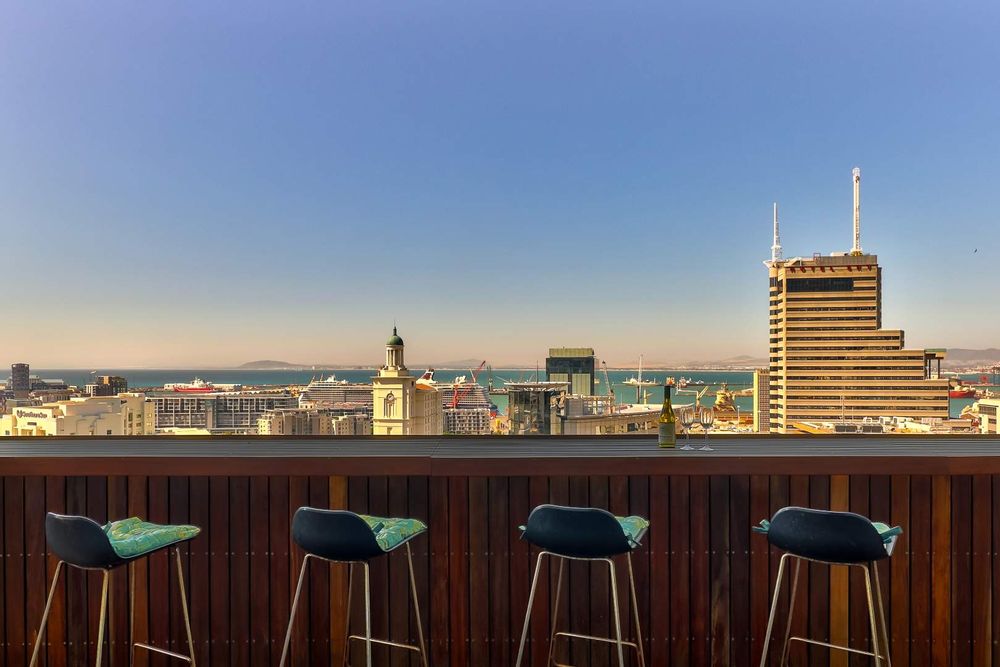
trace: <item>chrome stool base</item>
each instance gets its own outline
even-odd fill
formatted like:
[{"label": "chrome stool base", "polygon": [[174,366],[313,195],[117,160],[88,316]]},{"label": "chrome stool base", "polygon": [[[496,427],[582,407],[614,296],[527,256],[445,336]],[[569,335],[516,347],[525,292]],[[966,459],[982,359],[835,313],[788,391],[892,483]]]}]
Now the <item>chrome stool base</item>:
[{"label": "chrome stool base", "polygon": [[[366,666],[373,667],[372,645],[376,644],[413,651],[421,656],[423,667],[429,667],[417,595],[411,548],[408,541],[405,545],[407,558],[410,584],[410,591],[416,619],[419,642],[417,646],[371,637],[370,567],[367,561],[338,561],[323,558],[314,554],[308,553],[304,557],[291,608],[288,628],[286,634],[279,667],[285,667],[290,647],[292,629],[310,557],[330,563],[343,563],[349,566],[343,662],[344,667],[349,664],[350,645],[351,641],[363,641],[366,646]],[[354,568],[357,564],[363,568],[365,603],[365,635],[350,635],[350,614],[353,588]]]},{"label": "chrome stool base", "polygon": [[[531,612],[538,583],[543,557],[547,556],[551,559],[559,559],[560,563],[555,596],[553,600],[552,631],[549,640],[549,651],[546,665],[550,667],[573,667],[555,660],[556,638],[579,639],[615,644],[619,667],[625,667],[624,647],[635,649],[640,667],[645,667],[644,655],[634,576],[630,553],[626,553],[630,589],[636,632],[636,641],[625,641],[622,637],[619,599],[615,566],[611,558],[589,558],[566,556],[542,550],[537,558],[515,667],[520,667],[526,644]],[[575,560],[587,562],[606,562],[609,569],[615,630],[616,634],[615,638],[602,637],[562,631],[556,631],[558,616],[558,603],[562,589],[562,584],[565,564],[567,560]]]},{"label": "chrome stool base", "polygon": [[[804,643],[871,657],[876,667],[890,667],[888,630],[886,624],[881,589],[876,562],[860,563],[834,563],[806,558],[789,553],[784,553],[780,560],[762,652],[760,667],[766,667],[768,660],[768,651],[783,577],[787,559],[796,559],[795,569],[792,575],[792,587],[781,659],[779,664],[783,667],[788,664],[789,650],[792,641],[799,641]],[[791,626],[795,605],[798,582],[802,561],[815,562],[835,566],[858,567],[864,571],[864,576],[870,624],[872,652],[849,647],[791,635]],[[873,580],[875,593],[873,598]],[[876,615],[876,600],[878,610]]]},{"label": "chrome stool base", "polygon": [[[64,561],[59,561],[55,570],[30,661],[28,667],[35,667],[39,655],[42,639],[46,630],[52,602],[63,566],[74,567],[81,570],[102,572],[102,586],[100,616],[96,646],[96,666],[101,667],[105,633],[110,599],[110,569],[79,567]],[[189,651],[188,656],[135,641],[131,646],[130,663],[134,661],[134,649],[140,648],[190,663],[194,667],[196,663],[181,555],[179,549],[173,549],[175,555],[178,578],[178,584],[184,619]],[[130,591],[130,633],[134,628],[134,575],[130,577],[132,587]],[[129,563],[131,571],[135,561]]]}]

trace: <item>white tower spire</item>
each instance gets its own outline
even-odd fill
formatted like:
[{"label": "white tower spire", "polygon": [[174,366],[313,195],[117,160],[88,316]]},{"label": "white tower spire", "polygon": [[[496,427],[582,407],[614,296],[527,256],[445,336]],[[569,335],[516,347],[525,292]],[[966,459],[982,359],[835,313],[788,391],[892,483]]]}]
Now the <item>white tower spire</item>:
[{"label": "white tower spire", "polygon": [[773,243],[771,249],[771,261],[774,262],[782,260],[782,248],[780,241],[777,203],[773,203]]},{"label": "white tower spire", "polygon": [[860,168],[856,167],[852,170],[853,178],[854,209],[853,216],[853,233],[854,235],[853,246],[850,254],[856,256],[863,254],[861,247],[860,236],[860,176],[861,172]]}]

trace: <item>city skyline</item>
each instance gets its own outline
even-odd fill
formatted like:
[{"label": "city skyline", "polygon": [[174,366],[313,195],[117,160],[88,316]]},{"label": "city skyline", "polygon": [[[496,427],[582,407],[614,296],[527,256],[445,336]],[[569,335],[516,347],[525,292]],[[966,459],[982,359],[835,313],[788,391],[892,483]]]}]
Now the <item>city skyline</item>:
[{"label": "city skyline", "polygon": [[798,12],[797,5],[636,7],[626,13],[596,4],[494,7],[445,5],[284,8],[248,5],[237,15],[221,7],[135,7],[114,3],[100,7],[9,6],[0,11],[0,76],[8,91],[0,111],[0,235],[10,307],[0,334],[0,358],[41,368],[233,366],[256,359],[347,364],[377,363],[386,333],[397,319],[413,360],[487,359],[529,365],[553,346],[587,345],[618,365],[643,355],[651,362],[767,355],[767,275],[760,262],[770,256],[772,201],[779,203],[785,257],[851,248],[851,167],[863,168],[862,243],[884,266],[885,327],[904,329],[912,347],[996,347],[1000,313],[984,307],[978,285],[994,278],[1000,144],[992,66],[1000,52],[990,31],[1000,7],[970,3],[962,13],[924,2],[908,13],[857,3]]}]

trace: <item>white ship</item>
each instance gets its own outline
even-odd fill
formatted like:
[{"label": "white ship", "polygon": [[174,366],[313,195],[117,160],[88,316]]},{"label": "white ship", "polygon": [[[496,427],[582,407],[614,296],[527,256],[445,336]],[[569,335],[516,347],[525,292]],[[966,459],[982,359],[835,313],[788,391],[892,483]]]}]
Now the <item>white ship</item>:
[{"label": "white ship", "polygon": [[310,406],[318,407],[329,406],[338,403],[360,403],[371,406],[373,402],[372,385],[368,384],[352,383],[346,380],[338,380],[334,374],[319,380],[314,380],[299,394],[299,403],[301,407]]}]

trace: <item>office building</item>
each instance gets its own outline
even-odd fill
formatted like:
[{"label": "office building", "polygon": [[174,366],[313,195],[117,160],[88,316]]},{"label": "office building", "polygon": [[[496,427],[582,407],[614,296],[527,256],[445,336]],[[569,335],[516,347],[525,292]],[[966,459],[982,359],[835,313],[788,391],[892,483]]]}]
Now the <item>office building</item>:
[{"label": "office building", "polygon": [[590,396],[594,394],[594,382],[596,370],[596,360],[594,350],[590,348],[549,348],[549,355],[546,359],[546,372],[547,380],[551,382],[565,382],[569,384],[571,394],[583,396]]},{"label": "office building", "polygon": [[88,396],[116,396],[121,393],[128,391],[128,386],[126,378],[119,376],[102,375],[97,377],[94,381],[86,384],[84,393]]},{"label": "office building", "polygon": [[943,350],[906,349],[903,330],[882,328],[882,270],[875,255],[862,252],[860,240],[860,170],[855,170],[854,246],[850,252],[782,259],[776,207],[771,261],[766,262],[770,280],[769,321],[770,431],[781,433],[797,432],[796,422],[855,422],[883,417],[908,417],[916,419],[948,419],[949,410],[948,383],[938,372]]},{"label": "office building", "polygon": [[13,398],[26,398],[31,390],[29,365],[25,363],[16,363],[11,365],[11,377],[8,385],[8,389],[13,392]]},{"label": "office building", "polygon": [[214,434],[256,434],[260,418],[270,411],[297,407],[297,398],[288,392],[229,392],[201,394],[167,393],[155,394],[149,397],[155,408],[156,430],[199,429]]},{"label": "office building", "polygon": [[404,343],[394,327],[392,336],[386,342],[386,361],[373,379],[373,435],[443,435],[443,412],[440,394],[433,384],[423,382],[419,383],[406,367],[404,361]]},{"label": "office building", "polygon": [[561,396],[568,394],[568,382],[520,382],[505,384],[508,391],[508,415],[510,420],[509,435],[552,435],[552,419],[554,402]]},{"label": "office building", "polygon": [[753,431],[766,433],[770,431],[770,372],[768,368],[754,369],[752,386],[753,396]]}]

